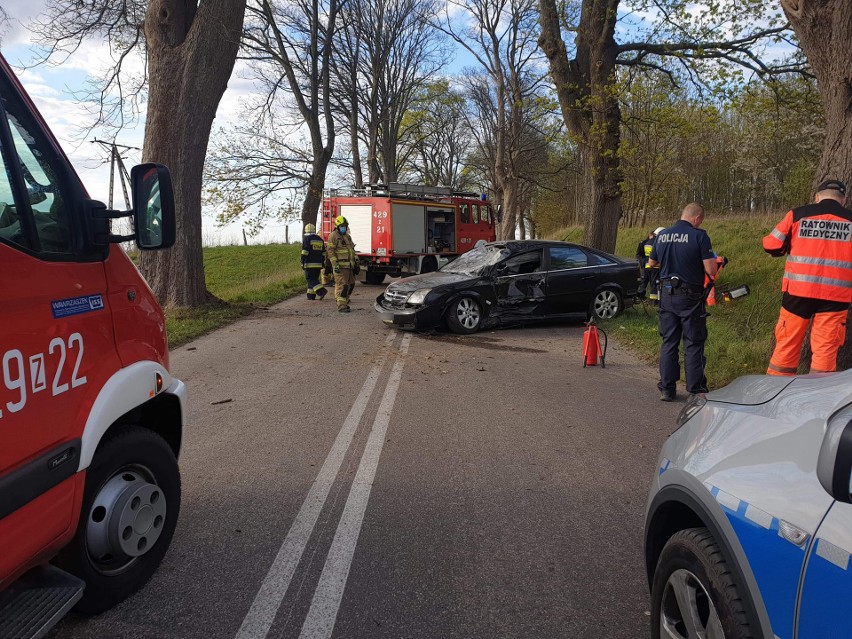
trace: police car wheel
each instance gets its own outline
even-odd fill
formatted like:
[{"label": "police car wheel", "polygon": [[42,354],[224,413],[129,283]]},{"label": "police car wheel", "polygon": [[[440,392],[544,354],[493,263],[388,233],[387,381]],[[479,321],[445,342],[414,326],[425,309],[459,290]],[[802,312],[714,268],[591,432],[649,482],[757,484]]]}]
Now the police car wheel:
[{"label": "police car wheel", "polygon": [[180,477],[177,461],[171,448],[164,439],[152,431],[138,426],[122,427],[101,442],[86,474],[83,504],[76,534],[72,542],[60,553],[55,562],[60,567],[84,580],[86,585],[83,597],[75,607],[76,611],[95,615],[114,606],[140,589],[156,570],[167,550],[174,532],[180,508]]},{"label": "police car wheel", "polygon": [[451,331],[458,334],[472,334],[479,330],[482,317],[482,312],[479,303],[474,299],[470,297],[462,297],[451,304],[446,313],[447,324]]},{"label": "police car wheel", "polygon": [[622,310],[622,300],[618,291],[611,289],[605,289],[597,292],[590,304],[589,313],[590,317],[597,319],[611,319],[619,315]]},{"label": "police car wheel", "polygon": [[711,533],[705,528],[693,528],[677,532],[668,540],[660,556],[654,576],[652,588],[652,638],[657,639],[751,639],[753,635],[738,587]]}]

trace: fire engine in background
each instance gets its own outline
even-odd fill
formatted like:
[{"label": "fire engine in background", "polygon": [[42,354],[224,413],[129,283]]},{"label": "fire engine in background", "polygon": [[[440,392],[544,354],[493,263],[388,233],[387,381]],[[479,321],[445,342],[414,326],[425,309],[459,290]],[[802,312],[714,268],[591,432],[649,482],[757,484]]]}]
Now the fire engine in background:
[{"label": "fire engine in background", "polygon": [[333,220],[340,215],[346,218],[368,284],[382,284],[386,274],[396,277],[434,271],[453,258],[472,249],[478,241],[495,241],[495,216],[490,204],[476,193],[456,192],[447,187],[433,187],[392,183],[388,186],[379,185],[364,189],[328,190],[324,193],[322,216],[322,235],[325,240],[334,229]]},{"label": "fire engine in background", "polygon": [[[182,382],[170,376],[164,317],[149,287],[117,242],[135,240],[140,249],[168,248],[175,239],[174,201],[168,169],[154,164],[139,165],[132,170],[133,211],[108,211],[103,204],[89,199],[79,178],[5,60],[0,56],[0,280],[0,595],[0,638],[41,638],[72,607],[91,614],[106,610],[138,590],[156,570],[171,541],[180,509],[180,477],[177,462],[182,436],[185,389]],[[133,216],[135,232],[130,237],[111,234],[110,219]]]}]

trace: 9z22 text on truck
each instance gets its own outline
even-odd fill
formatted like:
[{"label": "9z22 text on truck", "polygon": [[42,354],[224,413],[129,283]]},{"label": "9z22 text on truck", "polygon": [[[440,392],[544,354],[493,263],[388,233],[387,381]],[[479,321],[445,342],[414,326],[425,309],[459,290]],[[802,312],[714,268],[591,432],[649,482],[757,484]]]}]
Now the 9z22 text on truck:
[{"label": "9z22 text on truck", "polygon": [[[89,199],[79,178],[5,60],[0,56],[0,273],[0,521],[0,638],[40,638],[74,605],[80,612],[99,613],[139,590],[157,568],[171,541],[180,509],[180,477],[177,462],[182,436],[185,386],[170,375],[164,317],[155,297],[118,242],[134,240],[141,250],[171,247],[175,237],[174,201],[168,169],[152,163],[132,169],[133,211],[109,211],[102,203]],[[110,219],[133,215],[135,234],[123,237],[111,234]]]},{"label": "9z22 text on truck", "polygon": [[322,216],[322,234],[325,241],[334,229],[333,220],[342,215],[347,219],[353,241],[368,284],[381,284],[387,274],[395,277],[432,272],[455,257],[472,249],[478,241],[490,242],[496,240],[494,211],[488,202],[474,193],[456,192],[449,188],[392,183],[388,186],[375,186],[365,189],[329,190],[324,194]]}]

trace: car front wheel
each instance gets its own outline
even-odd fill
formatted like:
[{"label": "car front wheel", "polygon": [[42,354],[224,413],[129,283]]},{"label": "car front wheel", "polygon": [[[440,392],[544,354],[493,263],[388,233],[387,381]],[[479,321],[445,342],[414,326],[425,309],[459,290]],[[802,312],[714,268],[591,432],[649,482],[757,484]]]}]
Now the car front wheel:
[{"label": "car front wheel", "polygon": [[739,589],[717,543],[707,528],[694,528],[678,532],[669,539],[660,556],[654,576],[652,588],[652,638],[657,639],[751,639],[753,636]]},{"label": "car front wheel", "polygon": [[451,304],[446,313],[447,323],[451,331],[458,334],[470,334],[475,333],[479,329],[482,319],[482,312],[479,304],[473,297],[463,297]]},{"label": "car front wheel", "polygon": [[616,291],[612,289],[605,289],[596,293],[590,305],[589,313],[590,317],[598,320],[611,319],[617,316],[622,310],[622,300],[620,294]]}]

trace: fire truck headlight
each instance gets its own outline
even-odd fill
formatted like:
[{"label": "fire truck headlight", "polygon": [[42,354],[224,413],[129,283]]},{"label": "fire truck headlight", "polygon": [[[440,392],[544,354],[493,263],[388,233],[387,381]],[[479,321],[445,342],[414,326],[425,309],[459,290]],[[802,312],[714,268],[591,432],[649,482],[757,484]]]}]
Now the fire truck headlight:
[{"label": "fire truck headlight", "polygon": [[427,295],[431,292],[432,288],[426,288],[417,290],[410,295],[406,300],[408,304],[414,305],[418,305],[423,304]]}]

